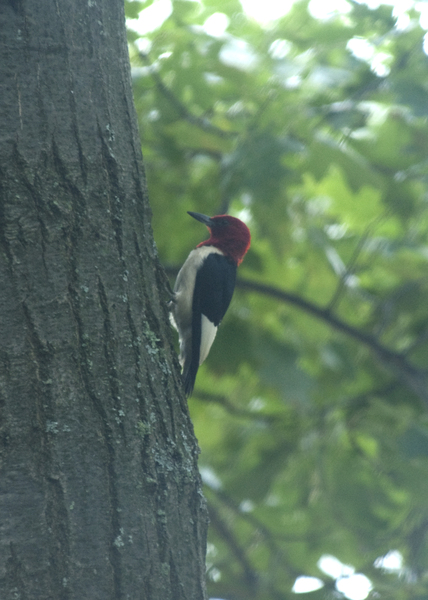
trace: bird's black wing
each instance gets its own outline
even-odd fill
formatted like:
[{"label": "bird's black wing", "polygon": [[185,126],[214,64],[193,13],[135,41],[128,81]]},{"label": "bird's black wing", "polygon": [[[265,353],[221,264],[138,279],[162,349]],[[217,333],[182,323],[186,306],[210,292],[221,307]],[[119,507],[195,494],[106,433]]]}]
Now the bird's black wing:
[{"label": "bird's black wing", "polygon": [[204,314],[217,328],[226,312],[232,298],[236,281],[236,264],[223,255],[213,252],[207,256],[197,273],[193,297],[192,318],[192,356],[190,364],[184,373],[185,395],[190,395],[193,389],[196,376],[199,367],[201,338],[201,319]]},{"label": "bird's black wing", "polygon": [[196,276],[195,287],[193,299],[193,303],[194,313],[199,311],[203,314],[216,326],[218,326],[225,314],[229,305],[234,291],[236,280],[236,264],[222,254],[211,253],[204,261]]}]

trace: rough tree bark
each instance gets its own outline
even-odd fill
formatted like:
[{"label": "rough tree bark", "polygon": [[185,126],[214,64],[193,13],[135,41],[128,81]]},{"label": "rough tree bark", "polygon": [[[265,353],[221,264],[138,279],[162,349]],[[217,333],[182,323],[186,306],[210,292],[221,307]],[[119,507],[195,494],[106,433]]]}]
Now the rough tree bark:
[{"label": "rough tree bark", "polygon": [[168,324],[163,275],[154,249],[130,81],[123,3],[118,0],[1,0],[0,9],[0,599],[91,599],[201,600],[205,597],[204,574],[206,511],[197,470],[197,445],[182,392]]}]

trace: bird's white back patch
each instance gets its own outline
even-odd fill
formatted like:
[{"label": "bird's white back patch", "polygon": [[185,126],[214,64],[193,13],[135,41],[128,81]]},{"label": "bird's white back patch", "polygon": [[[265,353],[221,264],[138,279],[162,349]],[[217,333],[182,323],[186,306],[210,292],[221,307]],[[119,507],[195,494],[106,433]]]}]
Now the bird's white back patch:
[{"label": "bird's white back patch", "polygon": [[207,356],[210,350],[212,344],[214,340],[218,329],[205,315],[201,315],[201,342],[200,349],[199,366],[203,363]]}]

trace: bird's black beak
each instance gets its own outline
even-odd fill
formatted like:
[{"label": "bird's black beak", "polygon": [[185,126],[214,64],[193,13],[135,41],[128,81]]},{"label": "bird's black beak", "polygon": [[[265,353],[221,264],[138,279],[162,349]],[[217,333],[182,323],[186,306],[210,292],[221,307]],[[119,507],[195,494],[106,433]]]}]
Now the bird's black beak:
[{"label": "bird's black beak", "polygon": [[188,211],[188,214],[197,220],[201,222],[207,226],[208,227],[212,227],[212,222],[211,218],[207,216],[200,213],[199,213]]}]

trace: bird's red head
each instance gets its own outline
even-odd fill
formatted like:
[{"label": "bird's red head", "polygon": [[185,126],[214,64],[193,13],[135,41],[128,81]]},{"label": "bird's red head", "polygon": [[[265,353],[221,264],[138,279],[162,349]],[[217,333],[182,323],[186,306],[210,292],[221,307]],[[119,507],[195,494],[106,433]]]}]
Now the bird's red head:
[{"label": "bird's red head", "polygon": [[234,261],[239,266],[250,246],[251,240],[250,232],[247,226],[239,219],[229,215],[221,215],[210,217],[197,213],[188,211],[188,214],[206,225],[210,231],[210,235],[209,239],[199,244],[198,247],[207,245],[211,245],[217,247]]}]

